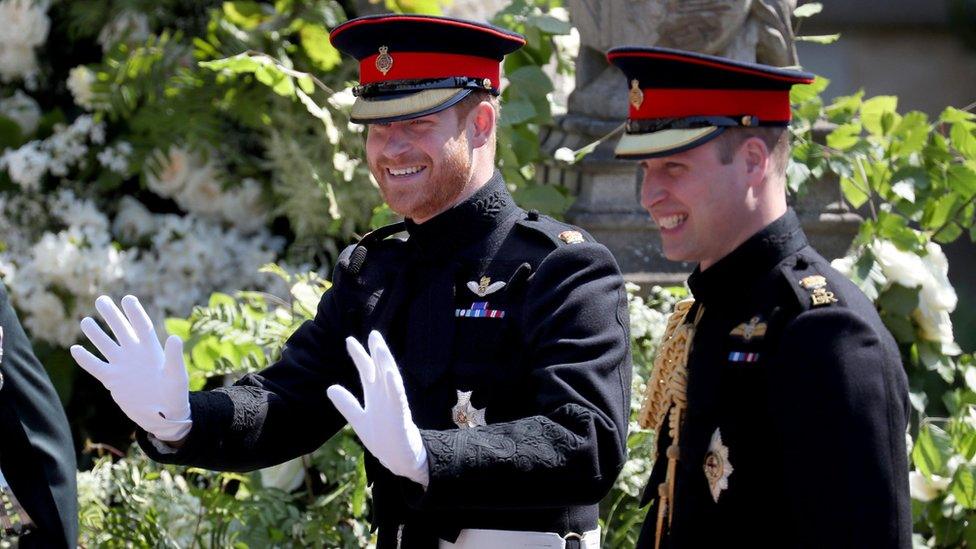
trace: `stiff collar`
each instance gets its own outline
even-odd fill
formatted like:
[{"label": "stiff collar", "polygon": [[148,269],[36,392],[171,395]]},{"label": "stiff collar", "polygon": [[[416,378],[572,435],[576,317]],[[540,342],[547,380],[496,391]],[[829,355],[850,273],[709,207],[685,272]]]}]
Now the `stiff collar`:
[{"label": "stiff collar", "polygon": [[517,208],[500,173],[496,170],[491,179],[470,197],[461,203],[421,224],[414,223],[410,218],[405,221],[410,242],[424,253],[453,251],[473,241],[484,237],[497,227]]},{"label": "stiff collar", "polygon": [[704,271],[697,267],[688,279],[688,284],[696,300],[706,304],[727,303],[747,298],[748,289],[752,287],[779,263],[787,257],[808,245],[807,240],[796,214],[792,208],[782,216],[768,225],[750,238],[733,251]]}]

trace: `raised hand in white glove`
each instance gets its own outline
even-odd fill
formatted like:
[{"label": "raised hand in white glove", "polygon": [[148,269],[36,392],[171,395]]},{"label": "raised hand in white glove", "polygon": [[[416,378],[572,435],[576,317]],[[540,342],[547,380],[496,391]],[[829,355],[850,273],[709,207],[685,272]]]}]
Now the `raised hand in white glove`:
[{"label": "raised hand in white glove", "polygon": [[115,336],[115,340],[109,337],[90,316],[81,321],[82,331],[108,362],[102,361],[80,345],[70,347],[71,355],[79,365],[102,383],[125,414],[143,429],[163,441],[178,441],[186,436],[192,425],[188,394],[188,378],[183,359],[182,342],[178,336],[171,336],[166,340],[165,349],[161,346],[149,317],[135,296],[127,295],[121,301],[125,316],[109,297],[102,295],[96,301],[95,306]]},{"label": "raised hand in white glove", "polygon": [[410,479],[426,488],[429,482],[427,466],[427,453],[418,429],[412,418],[399,370],[390,351],[383,338],[378,332],[372,331],[368,337],[369,354],[356,339],[351,337],[346,339],[347,349],[358,369],[363,389],[365,407],[361,406],[355,396],[339,384],[327,388],[328,397],[353,428],[368,451],[393,473]]}]

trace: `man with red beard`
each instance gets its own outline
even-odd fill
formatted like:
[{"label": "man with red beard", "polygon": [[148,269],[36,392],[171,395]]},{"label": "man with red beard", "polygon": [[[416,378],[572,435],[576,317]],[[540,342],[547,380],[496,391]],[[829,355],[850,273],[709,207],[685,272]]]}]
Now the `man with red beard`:
[{"label": "man with red beard", "polygon": [[616,147],[617,158],[638,160],[643,170],[641,203],[658,225],[666,258],[699,263],[687,281],[695,299],[679,303],[669,322],[648,386],[640,423],[656,432],[655,464],[641,503],[652,501],[637,547],[911,547],[911,521],[905,434],[909,411],[907,383],[898,348],[869,299],[809,245],[795,213],[787,206],[785,173],[789,157],[790,87],[813,80],[810,74],[671,49],[623,47],[610,50],[607,58],[625,73],[631,103],[626,132]]},{"label": "man with red beard", "polygon": [[108,386],[118,405],[143,429],[138,440],[154,460],[240,472],[273,465],[314,450],[349,422],[365,446],[379,547],[479,547],[598,548],[598,503],[610,488],[625,461],[630,379],[628,322],[623,281],[610,252],[578,229],[516,206],[494,164],[501,59],[525,43],[521,36],[493,26],[445,18],[383,15],[352,20],[331,31],[332,44],[361,62],[353,119],[367,125],[367,162],[387,204],[406,221],[373,232],[341,254],[330,291],[323,296],[316,315],[290,338],[279,362],[226,388],[188,394],[181,341],[173,336],[161,347],[146,313],[132,295],[121,299],[122,311],[105,295],[95,305],[116,337],[112,339],[89,318],[81,326],[105,361],[76,346],[71,350],[78,363]]}]

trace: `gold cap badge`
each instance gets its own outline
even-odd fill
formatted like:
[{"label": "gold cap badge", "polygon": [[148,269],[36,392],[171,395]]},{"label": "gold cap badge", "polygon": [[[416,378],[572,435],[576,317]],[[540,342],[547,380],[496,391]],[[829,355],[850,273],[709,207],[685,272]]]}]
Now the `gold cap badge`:
[{"label": "gold cap badge", "polygon": [[568,244],[584,243],[585,239],[579,231],[571,231],[564,231],[559,234],[559,238]]},{"label": "gold cap badge", "polygon": [[375,66],[384,76],[391,70],[394,62],[393,57],[388,52],[388,46],[381,46],[379,49],[379,54],[376,59]]},{"label": "gold cap badge", "polygon": [[635,109],[639,109],[643,103],[644,99],[644,95],[643,91],[639,88],[639,82],[636,78],[631,81],[631,88],[629,94],[629,98],[630,102],[634,107]]}]

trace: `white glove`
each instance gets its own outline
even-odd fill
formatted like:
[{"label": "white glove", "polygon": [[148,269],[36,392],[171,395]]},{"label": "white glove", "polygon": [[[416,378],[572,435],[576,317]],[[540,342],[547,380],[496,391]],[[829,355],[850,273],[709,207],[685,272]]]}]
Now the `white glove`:
[{"label": "white glove", "polygon": [[355,338],[346,338],[347,349],[358,369],[363,389],[365,407],[361,407],[355,396],[341,385],[332,385],[327,390],[328,397],[353,428],[368,451],[393,473],[410,479],[426,488],[429,483],[427,464],[427,453],[418,429],[412,419],[399,370],[390,351],[383,338],[377,331],[372,331],[368,337],[369,354]]},{"label": "white glove", "polygon": [[154,330],[152,322],[136,297],[127,294],[121,301],[125,316],[109,297],[102,295],[96,301],[95,306],[115,336],[116,341],[109,337],[90,316],[81,321],[82,331],[108,362],[102,361],[80,345],[70,347],[71,355],[79,365],[102,383],[125,414],[143,429],[163,441],[178,441],[186,436],[192,425],[188,394],[188,378],[183,359],[182,342],[178,336],[169,336],[163,350]]}]

